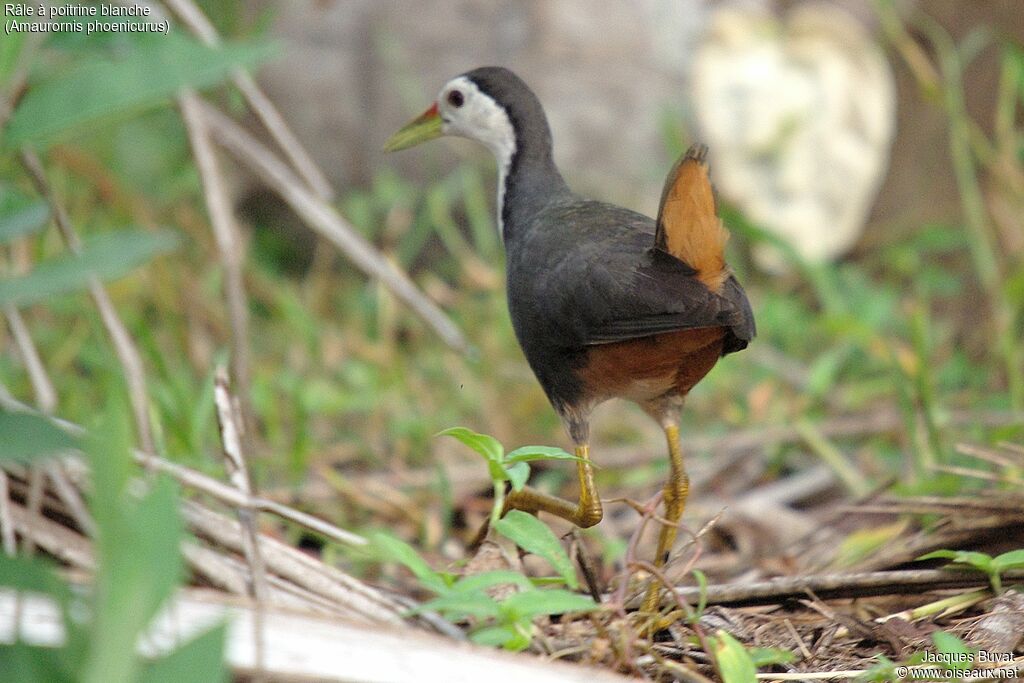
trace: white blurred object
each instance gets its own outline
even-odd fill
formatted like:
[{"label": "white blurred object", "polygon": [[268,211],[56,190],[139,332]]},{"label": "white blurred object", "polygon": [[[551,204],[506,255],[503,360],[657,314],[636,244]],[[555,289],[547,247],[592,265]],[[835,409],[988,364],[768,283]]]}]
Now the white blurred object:
[{"label": "white blurred object", "polygon": [[[722,194],[738,205],[753,222],[788,240],[804,258],[815,263],[833,259],[846,251],[857,241],[885,173],[895,125],[895,86],[886,59],[859,22],[838,8],[820,3],[796,7],[782,21],[762,12],[725,6],[714,12],[693,64],[694,107],[701,136],[711,149],[714,181]],[[762,245],[754,252],[759,265],[775,272],[783,269],[785,260],[775,249]]]}]

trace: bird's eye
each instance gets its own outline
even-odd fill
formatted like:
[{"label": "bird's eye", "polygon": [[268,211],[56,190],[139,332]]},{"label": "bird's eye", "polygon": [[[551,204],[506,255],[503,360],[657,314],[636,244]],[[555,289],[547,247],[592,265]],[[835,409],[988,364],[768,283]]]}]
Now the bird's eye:
[{"label": "bird's eye", "polygon": [[448,103],[452,106],[456,108],[461,107],[464,103],[464,96],[462,92],[458,90],[453,90],[448,93],[447,98]]}]

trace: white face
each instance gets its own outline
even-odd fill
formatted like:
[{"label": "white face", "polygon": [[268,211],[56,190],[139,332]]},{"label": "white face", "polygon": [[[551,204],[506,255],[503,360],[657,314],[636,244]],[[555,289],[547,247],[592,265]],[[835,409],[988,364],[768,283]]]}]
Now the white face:
[{"label": "white face", "polygon": [[507,164],[515,150],[515,139],[513,127],[505,111],[488,95],[480,91],[476,85],[467,78],[460,76],[448,82],[442,89],[437,98],[438,109],[443,121],[442,130],[444,134],[463,137],[475,140],[489,148],[496,158],[500,167]]},{"label": "white face", "polygon": [[516,146],[514,129],[504,109],[467,78],[460,76],[448,82],[438,95],[437,104],[442,121],[442,132],[447,135],[460,136],[480,142],[488,148],[496,158],[499,173],[497,192],[497,217],[499,232],[503,235],[504,228],[502,218],[506,179]]}]

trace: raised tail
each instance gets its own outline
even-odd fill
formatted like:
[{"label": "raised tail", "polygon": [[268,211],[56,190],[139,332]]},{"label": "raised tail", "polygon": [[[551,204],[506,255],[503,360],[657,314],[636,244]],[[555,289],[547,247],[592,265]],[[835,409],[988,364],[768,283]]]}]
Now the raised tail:
[{"label": "raised tail", "polygon": [[700,143],[690,147],[669,173],[662,193],[657,220],[655,247],[686,263],[697,271],[696,277],[713,291],[720,292],[729,274],[724,258],[724,246],[730,236],[717,215],[715,201],[706,163],[707,147]]}]

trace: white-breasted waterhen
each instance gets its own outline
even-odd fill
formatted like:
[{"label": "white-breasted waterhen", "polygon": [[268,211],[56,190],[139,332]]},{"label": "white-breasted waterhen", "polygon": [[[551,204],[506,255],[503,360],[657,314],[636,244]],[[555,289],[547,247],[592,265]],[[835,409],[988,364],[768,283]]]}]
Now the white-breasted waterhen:
[{"label": "white-breasted waterhen", "polygon": [[[662,426],[668,443],[670,474],[664,490],[665,520],[659,538],[655,564],[663,565],[673,544],[689,490],[678,433],[678,412],[689,390],[707,374],[721,356],[744,349],[755,334],[754,318],[746,295],[724,262],[723,249],[728,235],[717,215],[702,144],[691,147],[669,172],[656,221],[622,207],[581,198],[570,191],[553,161],[551,132],[539,99],[519,77],[501,67],[480,67],[445,83],[434,105],[391,137],[384,149],[396,151],[445,134],[474,139],[492,150],[499,167],[497,217],[507,256],[508,305],[515,333],[529,364],[575,444],[580,491],[578,504],[528,488],[507,497],[507,507],[531,512],[546,511],[586,528],[600,522],[603,509],[595,487],[589,452],[589,415],[596,404],[617,397],[633,400]],[[651,589],[644,610],[656,607],[657,593]]]}]

